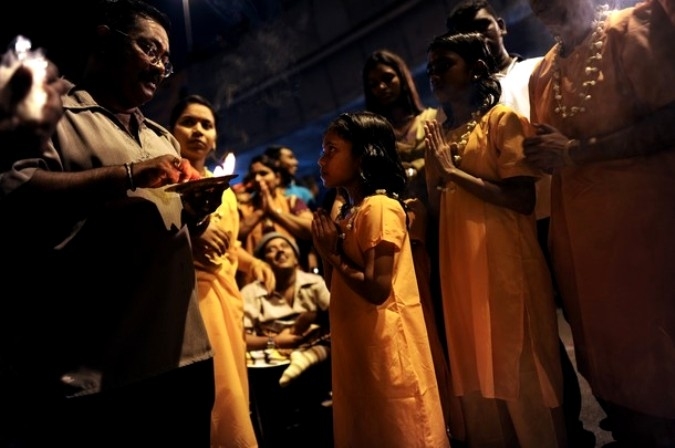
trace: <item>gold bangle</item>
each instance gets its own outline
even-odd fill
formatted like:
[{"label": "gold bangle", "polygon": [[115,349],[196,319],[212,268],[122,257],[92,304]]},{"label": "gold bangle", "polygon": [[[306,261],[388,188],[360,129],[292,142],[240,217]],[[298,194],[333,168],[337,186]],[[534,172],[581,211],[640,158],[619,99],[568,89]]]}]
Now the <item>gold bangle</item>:
[{"label": "gold bangle", "polygon": [[562,151],[563,165],[566,166],[574,166],[575,164],[571,156],[570,151],[572,147],[579,147],[579,140],[575,139],[569,139]]}]

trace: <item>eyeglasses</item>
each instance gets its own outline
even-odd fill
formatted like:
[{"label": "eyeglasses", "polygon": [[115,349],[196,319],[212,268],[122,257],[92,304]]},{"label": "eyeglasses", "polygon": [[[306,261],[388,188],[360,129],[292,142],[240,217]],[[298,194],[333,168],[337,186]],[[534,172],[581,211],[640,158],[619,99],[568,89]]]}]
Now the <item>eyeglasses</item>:
[{"label": "eyeglasses", "polygon": [[167,78],[174,73],[174,68],[167,55],[162,55],[160,50],[157,45],[153,42],[143,38],[133,38],[128,34],[119,30],[115,29],[113,30],[125,37],[136,45],[148,58],[150,63],[154,65],[162,64],[164,70],[163,74],[163,78]]},{"label": "eyeglasses", "polygon": [[429,63],[426,68],[426,72],[428,76],[437,75],[442,75],[447,71],[454,65],[453,62],[447,59],[441,59],[433,63]]}]

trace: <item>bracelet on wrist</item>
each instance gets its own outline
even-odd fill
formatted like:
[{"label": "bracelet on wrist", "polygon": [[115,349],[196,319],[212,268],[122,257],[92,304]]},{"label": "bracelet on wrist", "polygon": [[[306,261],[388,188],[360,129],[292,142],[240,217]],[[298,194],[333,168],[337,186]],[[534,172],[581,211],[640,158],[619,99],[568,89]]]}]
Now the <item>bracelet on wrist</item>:
[{"label": "bracelet on wrist", "polygon": [[266,349],[276,349],[277,347],[276,340],[275,342],[274,335],[270,334],[269,336],[268,334],[268,339],[266,345]]},{"label": "bracelet on wrist", "polygon": [[124,166],[126,174],[127,185],[127,189],[134,191],[136,190],[136,187],[133,176],[133,162],[129,162],[131,163],[124,163]]}]

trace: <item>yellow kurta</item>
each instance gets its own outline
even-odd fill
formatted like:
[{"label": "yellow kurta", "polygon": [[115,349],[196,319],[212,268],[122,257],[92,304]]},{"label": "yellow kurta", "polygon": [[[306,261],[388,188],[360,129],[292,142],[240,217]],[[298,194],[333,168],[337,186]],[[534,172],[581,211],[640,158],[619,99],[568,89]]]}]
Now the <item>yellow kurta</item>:
[{"label": "yellow kurta", "polygon": [[[484,201],[450,182],[447,191],[441,193],[439,234],[441,283],[446,331],[453,384],[458,396],[479,391],[483,397],[517,401],[519,396],[521,354],[526,346],[534,353],[538,384],[545,406],[552,408],[560,405],[562,382],[558,342],[557,321],[549,272],[537,241],[534,215],[525,215]],[[537,173],[523,164],[522,139],[531,129],[527,121],[501,103],[481,117],[461,155],[461,169],[475,176],[492,181],[518,176],[536,177]],[[462,127],[448,136],[448,141],[457,141],[466,130]]]},{"label": "yellow kurta", "polygon": [[[243,320],[243,302],[235,278],[238,265],[236,252],[236,248],[239,243],[236,238],[239,228],[239,219],[237,199],[233,191],[229,189],[223,193],[222,202],[211,218],[211,225],[218,225],[231,234],[230,247],[227,253],[220,257],[209,257],[212,262],[208,265],[196,262],[200,309],[214,353],[214,360],[216,393],[211,425],[211,447],[258,447],[250,416],[248,381],[246,362],[246,345]],[[199,251],[203,249],[196,241],[194,250]]]},{"label": "yellow kurta", "polygon": [[[610,402],[655,416],[675,418],[675,177],[675,152],[672,148],[657,154],[563,168],[553,175],[550,243],[555,271],[573,334],[579,370],[589,382],[594,394]],[[570,138],[591,138],[629,126],[646,113],[675,100],[675,46],[675,30],[669,25],[660,30],[651,29],[644,18],[648,5],[613,14],[607,21],[601,60],[592,64],[601,70],[601,80],[588,91],[592,99],[585,103],[587,111],[565,119],[553,112],[556,104],[552,94],[553,52],[547,54],[530,82],[533,121],[552,124]],[[559,62],[563,75],[584,73],[590,44],[588,40]],[[564,77],[561,86],[564,104],[574,104],[581,79]]]},{"label": "yellow kurta", "polygon": [[332,276],[330,309],[333,394],[333,412],[335,447],[435,448],[449,446],[446,434],[432,359],[416,282],[410,244],[405,226],[405,214],[399,202],[383,195],[366,197],[359,209],[340,223],[342,230],[346,235],[343,246],[345,254],[359,266],[364,266],[364,253],[382,241],[392,242],[396,247],[392,293],[382,305],[375,306],[351,289],[336,271]]}]

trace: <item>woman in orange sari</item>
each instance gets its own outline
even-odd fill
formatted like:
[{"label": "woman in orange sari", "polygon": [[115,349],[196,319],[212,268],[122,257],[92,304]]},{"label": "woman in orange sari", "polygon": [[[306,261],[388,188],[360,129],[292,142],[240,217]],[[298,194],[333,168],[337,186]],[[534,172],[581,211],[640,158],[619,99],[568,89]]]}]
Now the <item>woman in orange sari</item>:
[{"label": "woman in orange sari", "polygon": [[[274,277],[270,267],[246,252],[236,240],[239,226],[239,219],[236,196],[231,188],[223,192],[221,206],[211,215],[208,227],[193,243],[193,248],[199,295],[199,306],[214,353],[214,359],[216,394],[211,423],[211,446],[221,448],[249,448],[258,446],[250,415],[243,305],[243,301],[238,288],[235,275],[238,270],[249,272],[252,277],[259,278],[268,285],[273,285]],[[185,98],[175,105],[170,118],[170,129],[181,145],[181,153],[204,178],[213,175],[206,166],[206,160],[215,148],[216,138],[216,114],[210,103],[203,97],[192,95]]]}]

